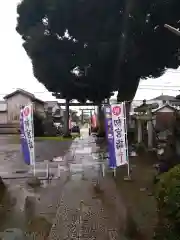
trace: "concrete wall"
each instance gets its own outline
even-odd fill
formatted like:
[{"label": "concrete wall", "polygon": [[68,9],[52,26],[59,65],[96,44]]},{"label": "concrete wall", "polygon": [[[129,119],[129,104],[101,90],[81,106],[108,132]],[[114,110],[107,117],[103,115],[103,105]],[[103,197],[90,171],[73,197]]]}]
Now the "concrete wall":
[{"label": "concrete wall", "polygon": [[0,134],[18,134],[19,132],[19,122],[18,124],[14,124],[10,123],[9,124],[7,123],[3,123],[5,124],[0,123]]}]

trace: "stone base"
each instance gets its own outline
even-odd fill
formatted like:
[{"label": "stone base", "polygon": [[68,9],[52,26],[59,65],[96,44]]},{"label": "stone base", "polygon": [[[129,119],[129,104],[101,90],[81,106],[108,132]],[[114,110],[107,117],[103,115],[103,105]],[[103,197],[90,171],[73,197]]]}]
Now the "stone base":
[{"label": "stone base", "polygon": [[39,179],[36,177],[31,177],[33,178],[29,178],[27,181],[27,184],[33,188],[40,187],[41,183],[40,179]]},{"label": "stone base", "polygon": [[124,179],[124,181],[132,182],[133,181],[131,176],[125,176]]}]

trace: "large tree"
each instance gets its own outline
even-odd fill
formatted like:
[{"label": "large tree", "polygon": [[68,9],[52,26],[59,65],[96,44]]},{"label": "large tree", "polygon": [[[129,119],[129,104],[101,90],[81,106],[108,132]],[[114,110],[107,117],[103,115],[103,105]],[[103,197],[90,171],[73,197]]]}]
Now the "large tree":
[{"label": "large tree", "polygon": [[[179,47],[179,39],[164,28],[165,23],[171,24],[175,27],[178,27],[180,14],[179,15],[180,4],[179,0],[115,0],[39,0],[23,0],[18,7],[18,21],[17,30],[24,40],[24,47],[32,61],[34,73],[38,80],[44,84],[48,90],[59,94],[69,100],[75,98],[81,101],[88,99],[98,103],[110,96],[111,92],[117,90],[119,100],[132,100],[135,94],[140,78],[144,78],[151,77],[155,78],[161,76],[167,68],[177,68],[179,64],[178,59],[176,54]],[[79,73],[74,75],[74,69]]]}]

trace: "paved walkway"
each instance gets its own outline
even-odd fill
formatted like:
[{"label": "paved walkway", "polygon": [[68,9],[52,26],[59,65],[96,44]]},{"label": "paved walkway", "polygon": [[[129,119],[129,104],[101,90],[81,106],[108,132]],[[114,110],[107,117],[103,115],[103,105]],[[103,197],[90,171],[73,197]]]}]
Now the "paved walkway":
[{"label": "paved walkway", "polygon": [[98,165],[98,160],[93,157],[93,152],[96,152],[96,145],[91,137],[87,137],[87,134],[84,134],[84,139],[74,142],[72,148],[75,148],[75,157],[68,165],[71,173],[69,178],[63,189],[57,209],[57,213],[49,235],[49,239],[68,240],[82,239],[110,240],[123,239],[123,233],[126,227],[126,210],[123,205],[121,200],[118,195],[115,185],[112,178],[105,176],[104,178],[100,175],[100,171]]}]

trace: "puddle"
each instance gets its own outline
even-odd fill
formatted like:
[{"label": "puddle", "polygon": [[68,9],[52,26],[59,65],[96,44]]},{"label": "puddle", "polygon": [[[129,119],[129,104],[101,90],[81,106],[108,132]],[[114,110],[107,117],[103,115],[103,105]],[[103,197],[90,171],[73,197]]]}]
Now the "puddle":
[{"label": "puddle", "polygon": [[70,164],[70,170],[71,174],[80,173],[81,173],[85,170],[84,169],[82,164]]},{"label": "puddle", "polygon": [[90,147],[82,147],[82,149],[80,148],[75,150],[75,154],[91,154],[92,150],[92,148]]},{"label": "puddle", "polygon": [[52,159],[54,160],[52,161],[57,162],[62,162],[63,161],[63,157],[57,157]]}]

